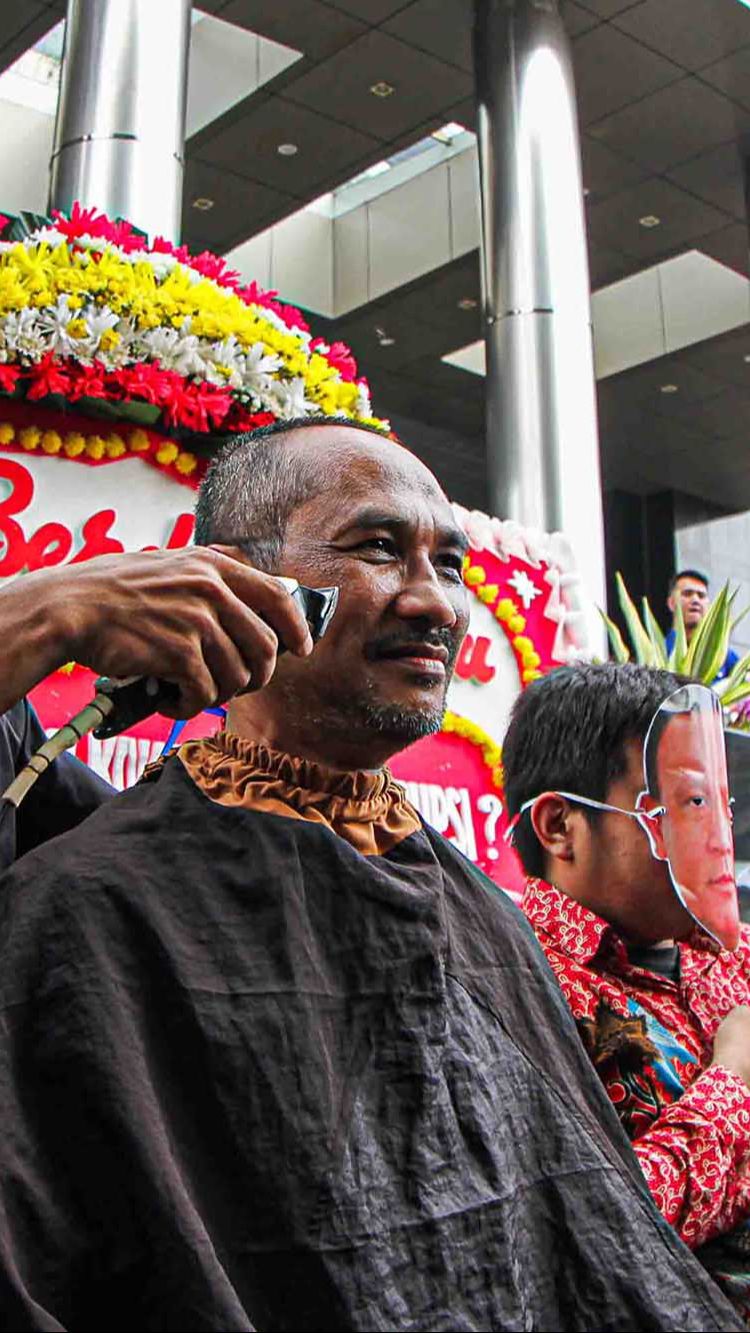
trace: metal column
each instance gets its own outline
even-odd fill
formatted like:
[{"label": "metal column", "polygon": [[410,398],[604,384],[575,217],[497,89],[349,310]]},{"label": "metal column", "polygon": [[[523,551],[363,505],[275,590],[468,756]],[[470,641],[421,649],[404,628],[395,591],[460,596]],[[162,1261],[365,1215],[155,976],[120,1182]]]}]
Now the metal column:
[{"label": "metal column", "polygon": [[[482,253],[487,372],[487,445],[491,501],[494,513],[549,532],[560,530],[570,539],[587,594],[605,606],[605,565],[587,253],[574,82],[569,47],[556,0],[475,0],[475,53],[482,216]],[[595,644],[602,640],[592,617]]]},{"label": "metal column", "polygon": [[122,216],[152,236],[160,234],[173,241],[179,238],[191,0],[68,0],[65,43],[54,147],[50,165],[50,206],[67,212],[75,200],[102,210],[112,217]]}]

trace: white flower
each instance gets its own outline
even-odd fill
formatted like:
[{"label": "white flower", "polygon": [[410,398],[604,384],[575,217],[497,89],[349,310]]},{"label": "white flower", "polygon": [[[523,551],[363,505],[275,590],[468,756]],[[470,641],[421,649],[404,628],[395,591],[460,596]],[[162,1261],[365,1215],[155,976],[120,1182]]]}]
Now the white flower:
[{"label": "white flower", "polygon": [[358,390],[357,398],[355,402],[355,414],[360,417],[368,417],[372,416],[372,410],[370,398],[367,387],[363,382],[359,382],[357,386]]},{"label": "white flower", "polygon": [[49,335],[51,340],[50,345],[55,353],[64,356],[70,355],[74,349],[68,332],[68,326],[72,320],[80,318],[80,311],[71,309],[69,305],[69,294],[60,294],[54,306],[46,307],[39,312],[39,326],[44,333]]},{"label": "white flower", "polygon": [[67,243],[68,239],[63,233],[53,226],[43,226],[31,232],[25,243],[38,244],[44,242],[53,247],[63,243]]},{"label": "white flower", "polygon": [[178,262],[174,255],[166,253],[152,253],[136,252],[133,258],[139,262],[145,262],[150,265],[159,281],[163,281],[174,269],[177,266]]},{"label": "white flower", "polygon": [[179,330],[167,327],[148,330],[141,335],[140,341],[151,358],[158,360],[163,368],[173,370],[184,376],[195,374],[205,374],[205,362],[200,354],[199,339],[195,336],[184,332],[185,325]]},{"label": "white flower", "polygon": [[289,381],[277,380],[271,382],[266,392],[266,396],[273,405],[273,409],[279,417],[289,419],[306,415],[317,410],[316,404],[305,398],[305,382],[300,376]]},{"label": "white flower", "polygon": [[3,347],[6,352],[19,354],[31,361],[41,360],[51,346],[51,335],[42,329],[38,316],[38,310],[28,307],[18,312],[12,312],[5,317],[1,332]]},{"label": "white flower", "polygon": [[273,353],[269,353],[263,343],[257,343],[245,351],[244,359],[243,387],[250,392],[261,393],[267,390],[271,382],[271,378],[280,368],[282,364],[281,358]]}]

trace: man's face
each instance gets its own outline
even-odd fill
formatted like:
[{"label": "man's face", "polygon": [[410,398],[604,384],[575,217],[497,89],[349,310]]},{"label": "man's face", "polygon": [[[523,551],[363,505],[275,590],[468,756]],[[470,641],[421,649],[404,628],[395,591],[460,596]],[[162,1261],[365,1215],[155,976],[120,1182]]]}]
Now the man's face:
[{"label": "man's face", "polygon": [[674,590],[668,600],[669,609],[674,612],[677,606],[681,607],[684,622],[686,629],[694,629],[706,614],[709,600],[707,587],[700,581],[690,576],[678,579]]},{"label": "man's face", "polygon": [[[401,446],[340,425],[301,432],[288,447],[315,450],[327,486],[290,515],[277,572],[311,586],[339,586],[339,604],[328,631],[307,660],[282,656],[271,684],[257,697],[278,713],[291,749],[300,732],[313,727],[330,742],[330,762],[371,767],[418,737],[439,729],[455,660],[468,623],[468,594],[462,579],[462,560],[467,543],[444,495],[430,471]],[[370,758],[363,765],[360,751]]]},{"label": "man's face", "polygon": [[[590,821],[580,809],[577,818],[575,866],[577,890],[573,895],[604,919],[610,921],[625,937],[646,942],[687,935],[692,926],[691,918],[676,898],[667,866],[653,856],[648,837],[635,819],[613,812],[603,812]],[[640,741],[632,740],[625,745],[627,763],[625,772],[610,783],[604,801],[621,810],[634,810],[643,785],[643,751]]]},{"label": "man's face", "polygon": [[658,739],[655,764],[659,791],[653,797],[666,811],[650,822],[655,851],[669,863],[677,892],[691,914],[728,948],[736,947],[739,924],[725,748],[719,709],[673,713]]}]

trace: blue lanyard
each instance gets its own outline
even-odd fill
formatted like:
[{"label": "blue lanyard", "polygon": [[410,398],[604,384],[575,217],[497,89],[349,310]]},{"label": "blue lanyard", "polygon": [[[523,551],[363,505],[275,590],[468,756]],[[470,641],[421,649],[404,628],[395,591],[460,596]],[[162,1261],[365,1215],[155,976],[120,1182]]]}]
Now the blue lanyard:
[{"label": "blue lanyard", "polygon": [[[161,758],[166,757],[177,743],[181,735],[187,724],[187,719],[183,720],[176,720],[173,724],[161,753]],[[226,718],[227,710],[222,707],[210,707],[202,711],[202,713]]]}]

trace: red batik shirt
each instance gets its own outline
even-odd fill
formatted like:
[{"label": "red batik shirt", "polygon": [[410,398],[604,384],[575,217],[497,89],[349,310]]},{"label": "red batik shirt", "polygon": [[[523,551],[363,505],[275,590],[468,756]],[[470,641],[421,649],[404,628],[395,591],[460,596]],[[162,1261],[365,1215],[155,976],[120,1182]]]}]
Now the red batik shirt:
[{"label": "red batik shirt", "polygon": [[681,943],[679,982],[630,964],[624,943],[609,924],[549,884],[530,879],[521,904],[557,976],[590,1055],[633,1145],[658,1208],[691,1248],[731,1231],[750,1216],[750,1090],[741,1078],[724,1067],[711,1065],[713,1038],[722,1019],[736,1004],[750,1004],[750,928],[745,926],[737,953],[725,952],[696,929],[689,943]]}]

